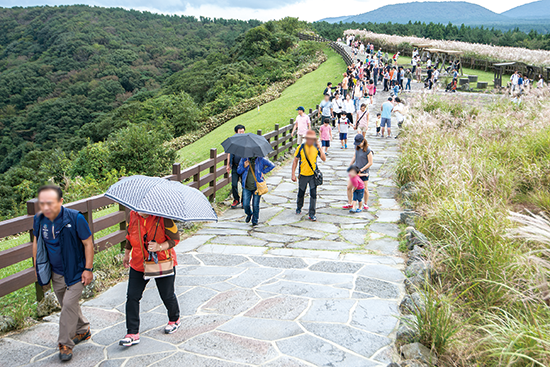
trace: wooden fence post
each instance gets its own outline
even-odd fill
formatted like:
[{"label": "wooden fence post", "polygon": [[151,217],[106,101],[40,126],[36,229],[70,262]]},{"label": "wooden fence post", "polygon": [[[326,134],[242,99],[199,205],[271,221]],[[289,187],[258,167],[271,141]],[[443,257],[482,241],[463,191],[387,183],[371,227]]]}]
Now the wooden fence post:
[{"label": "wooden fence post", "polygon": [[209,197],[209,199],[211,202],[215,200],[216,192],[216,181],[217,161],[217,148],[211,148],[210,151],[210,159],[214,160],[212,168],[211,166],[209,172],[214,174],[214,178],[209,183],[209,187],[213,187],[213,191]]},{"label": "wooden fence post", "polygon": [[279,124],[275,124],[275,129],[276,133],[275,138],[276,143],[274,147],[275,152],[274,159],[277,160],[278,160],[279,152],[278,153],[279,145]]},{"label": "wooden fence post", "polygon": [[[294,138],[292,136],[292,128],[289,133],[291,134],[291,136],[289,140],[292,142],[293,142]],[[290,125],[294,125],[294,120],[292,117],[290,120]],[[288,133],[286,131],[282,134],[284,134],[285,137]],[[297,134],[295,135],[297,136]],[[297,137],[295,138],[297,139]],[[286,145],[286,142],[285,143]],[[290,152],[290,149],[289,150]]]},{"label": "wooden fence post", "polygon": [[90,230],[92,234],[92,243],[94,243],[94,223],[93,216],[92,201],[87,199],[86,204],[87,212],[83,215],[88,223]]},{"label": "wooden fence post", "polygon": [[[128,213],[129,209],[120,204],[119,205],[119,211],[124,212],[125,214],[125,218],[127,218]],[[126,220],[123,220],[123,221],[119,223],[119,229],[123,231],[126,231],[127,227],[126,224]],[[120,250],[123,253],[126,247],[127,240],[124,241],[120,243]]]},{"label": "wooden fence post", "polygon": [[179,163],[174,163],[172,169],[172,174],[176,176],[175,180],[181,182],[181,164]]},{"label": "wooden fence post", "polygon": [[[33,216],[39,212],[38,204],[38,200],[35,198],[26,202],[27,206],[27,215],[32,216]],[[42,286],[37,283],[39,282],[35,282],[35,293],[37,302],[41,301],[44,297],[44,292]],[[30,238],[30,242],[34,242],[34,236],[32,228],[29,232]],[[33,260],[33,267],[35,267],[34,258]]]},{"label": "wooden fence post", "polygon": [[261,135],[260,136],[262,135],[262,130],[260,129],[257,130],[257,135]]}]

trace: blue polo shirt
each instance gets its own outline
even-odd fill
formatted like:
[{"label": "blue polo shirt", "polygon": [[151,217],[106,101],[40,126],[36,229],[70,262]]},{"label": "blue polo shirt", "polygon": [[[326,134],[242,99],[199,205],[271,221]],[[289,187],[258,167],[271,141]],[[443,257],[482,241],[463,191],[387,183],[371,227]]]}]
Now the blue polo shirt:
[{"label": "blue polo shirt", "polygon": [[390,101],[387,101],[382,104],[382,110],[381,117],[391,119],[391,113],[394,106],[393,105]]},{"label": "blue polo shirt", "polygon": [[[45,217],[38,226],[35,222],[33,226],[33,235],[38,238],[41,234],[46,245],[49,259],[53,272],[60,275],[64,275],[63,262],[62,263],[61,247],[59,243],[59,234],[62,228],[63,212],[64,208],[62,207],[60,212],[53,222]],[[91,236],[91,232],[86,220],[82,214],[77,214],[77,226],[76,230],[80,240],[85,240]]]}]

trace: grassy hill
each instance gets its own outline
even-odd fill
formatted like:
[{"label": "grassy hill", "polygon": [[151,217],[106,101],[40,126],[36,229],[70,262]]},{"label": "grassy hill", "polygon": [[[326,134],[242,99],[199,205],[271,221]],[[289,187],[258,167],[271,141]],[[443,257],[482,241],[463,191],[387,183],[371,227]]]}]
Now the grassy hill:
[{"label": "grassy hill", "polygon": [[550,0],[541,0],[529,3],[518,6],[511,9],[502,13],[501,14],[510,18],[519,19],[529,20],[536,19],[550,19]]}]

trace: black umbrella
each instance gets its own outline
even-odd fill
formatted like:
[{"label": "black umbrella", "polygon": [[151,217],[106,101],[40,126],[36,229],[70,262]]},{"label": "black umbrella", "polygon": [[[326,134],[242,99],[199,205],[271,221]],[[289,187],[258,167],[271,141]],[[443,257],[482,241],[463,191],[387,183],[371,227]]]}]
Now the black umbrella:
[{"label": "black umbrella", "polygon": [[248,158],[251,157],[264,157],[274,150],[271,145],[263,136],[250,133],[244,134],[236,134],[228,138],[221,144],[223,147],[226,153],[230,153],[240,157]]}]

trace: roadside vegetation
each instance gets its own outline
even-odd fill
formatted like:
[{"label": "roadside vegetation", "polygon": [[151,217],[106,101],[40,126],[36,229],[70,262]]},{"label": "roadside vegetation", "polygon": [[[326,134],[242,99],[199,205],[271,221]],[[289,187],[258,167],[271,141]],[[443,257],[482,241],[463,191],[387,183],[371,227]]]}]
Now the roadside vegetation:
[{"label": "roadside vegetation", "polygon": [[442,361],[449,366],[550,366],[550,313],[548,287],[548,241],[514,236],[511,231],[518,224],[510,218],[512,212],[550,214],[550,121],[546,118],[550,112],[550,95],[547,91],[526,96],[520,105],[503,98],[494,99],[452,96],[422,96],[412,102],[411,116],[400,139],[402,152],[397,169],[396,182],[413,188],[413,195],[403,203],[421,213],[416,227],[431,240],[431,257],[437,274],[427,296],[426,311],[418,318],[422,342],[439,352]]}]

